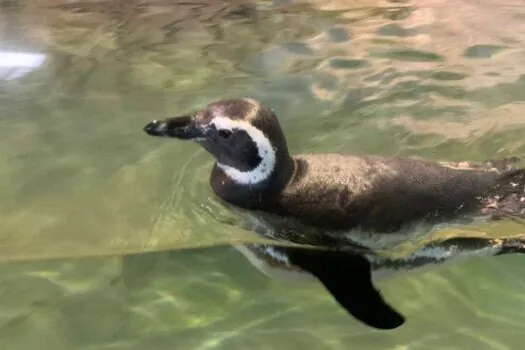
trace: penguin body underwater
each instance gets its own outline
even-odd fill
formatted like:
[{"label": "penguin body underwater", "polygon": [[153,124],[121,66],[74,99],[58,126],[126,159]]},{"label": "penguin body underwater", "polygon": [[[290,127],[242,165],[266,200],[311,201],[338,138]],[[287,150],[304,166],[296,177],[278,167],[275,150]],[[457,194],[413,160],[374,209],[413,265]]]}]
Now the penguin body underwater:
[{"label": "penguin body underwater", "polygon": [[335,153],[291,155],[281,126],[272,110],[249,98],[214,101],[196,114],[151,121],[143,128],[148,135],[196,141],[216,159],[210,177],[210,184],[215,194],[226,204],[250,213],[264,230],[253,229],[268,238],[322,248],[315,249],[254,244],[236,246],[262,272],[269,272],[261,261],[287,271],[293,270],[315,276],[342,307],[358,320],[376,329],[394,329],[405,323],[404,316],[387,303],[373,284],[374,274],[387,270],[413,270],[429,264],[441,263],[475,255],[496,255],[525,252],[525,242],[515,238],[495,239],[476,237],[453,238],[439,242],[428,243],[407,257],[397,259],[379,256],[373,252],[386,247],[383,242],[405,240],[412,231],[430,232],[437,226],[450,223],[460,225],[479,220],[494,220],[506,217],[520,219],[525,216],[525,169],[515,168],[516,158],[465,165],[390,156],[362,156]]}]

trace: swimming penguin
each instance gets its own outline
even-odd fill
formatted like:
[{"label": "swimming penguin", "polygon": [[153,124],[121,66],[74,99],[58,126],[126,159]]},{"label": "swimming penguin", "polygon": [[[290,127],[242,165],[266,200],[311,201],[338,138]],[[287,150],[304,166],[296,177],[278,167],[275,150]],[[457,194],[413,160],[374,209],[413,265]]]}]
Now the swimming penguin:
[{"label": "swimming penguin", "polygon": [[407,257],[398,259],[382,257],[373,252],[386,247],[384,242],[405,240],[413,232],[429,232],[437,226],[450,223],[465,224],[478,220],[495,220],[503,217],[520,218],[525,217],[525,169],[516,169],[517,158],[474,164],[434,162],[420,159],[371,155],[365,156],[332,153],[291,155],[283,132],[274,112],[253,99],[239,98],[213,102],[197,113],[149,122],[143,129],[148,135],[196,141],[216,159],[209,181],[215,194],[227,204],[250,213],[260,234],[273,239],[314,246],[323,249],[309,249],[263,245],[245,245],[236,247],[264,272],[261,261],[287,271],[295,270],[315,276],[348,312],[363,323],[379,329],[395,329],[405,322],[404,316],[387,304],[374,286],[372,274],[388,270],[411,269],[473,255],[495,255],[525,251],[523,242],[518,239],[458,238],[426,244]]}]

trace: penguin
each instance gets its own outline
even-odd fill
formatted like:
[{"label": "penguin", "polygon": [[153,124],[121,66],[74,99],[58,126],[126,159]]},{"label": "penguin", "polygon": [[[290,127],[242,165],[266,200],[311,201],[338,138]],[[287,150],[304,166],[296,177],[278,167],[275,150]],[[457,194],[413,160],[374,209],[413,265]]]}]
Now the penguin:
[{"label": "penguin", "polygon": [[387,303],[375,285],[374,276],[386,271],[410,270],[476,255],[496,255],[525,252],[523,242],[518,238],[492,239],[484,237],[457,238],[424,244],[410,255],[400,258],[384,257],[376,252],[415,237],[424,237],[439,227],[506,218],[521,220],[525,215],[525,169],[516,167],[519,159],[514,157],[477,164],[442,162],[407,157],[334,153],[291,154],[283,131],[277,117],[272,109],[251,98],[233,98],[212,102],[196,113],[147,122],[143,129],[148,135],[194,141],[204,148],[215,160],[209,180],[213,192],[224,204],[249,214],[255,232],[273,240],[295,243],[295,247],[263,244],[247,244],[236,246],[256,267],[268,274],[268,265],[277,270],[315,277],[347,312],[361,322],[376,329],[391,330],[405,324],[405,316]]}]

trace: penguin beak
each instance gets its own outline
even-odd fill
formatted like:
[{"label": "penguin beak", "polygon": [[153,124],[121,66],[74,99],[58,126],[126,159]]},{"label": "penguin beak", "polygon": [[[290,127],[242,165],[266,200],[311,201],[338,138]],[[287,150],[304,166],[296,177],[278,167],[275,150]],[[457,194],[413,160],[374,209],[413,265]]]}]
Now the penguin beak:
[{"label": "penguin beak", "polygon": [[201,138],[206,136],[204,128],[196,125],[193,118],[189,116],[179,116],[160,120],[154,120],[146,124],[143,129],[148,135],[160,137],[171,137],[183,140],[188,140]]}]

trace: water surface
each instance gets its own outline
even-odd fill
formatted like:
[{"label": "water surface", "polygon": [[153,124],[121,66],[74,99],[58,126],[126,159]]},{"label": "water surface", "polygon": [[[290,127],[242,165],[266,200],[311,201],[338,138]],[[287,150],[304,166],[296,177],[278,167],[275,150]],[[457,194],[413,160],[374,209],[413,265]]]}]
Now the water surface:
[{"label": "water surface", "polygon": [[250,233],[229,225],[233,215],[218,204],[207,185],[211,159],[195,145],[146,137],[140,129],[149,120],[192,111],[216,99],[247,94],[276,109],[293,153],[334,151],[415,156],[443,160],[481,160],[512,155],[525,156],[525,7],[518,1],[396,1],[224,2],[133,1],[125,0],[103,1],[6,1],[0,9],[0,199],[0,256],[7,262],[1,265],[0,343],[5,349],[295,349],[518,349],[522,337],[525,281],[520,257],[478,259],[419,276],[401,277],[380,284],[387,299],[408,317],[407,325],[388,334],[368,329],[347,316],[318,285],[268,280],[225,243],[253,237]]}]

